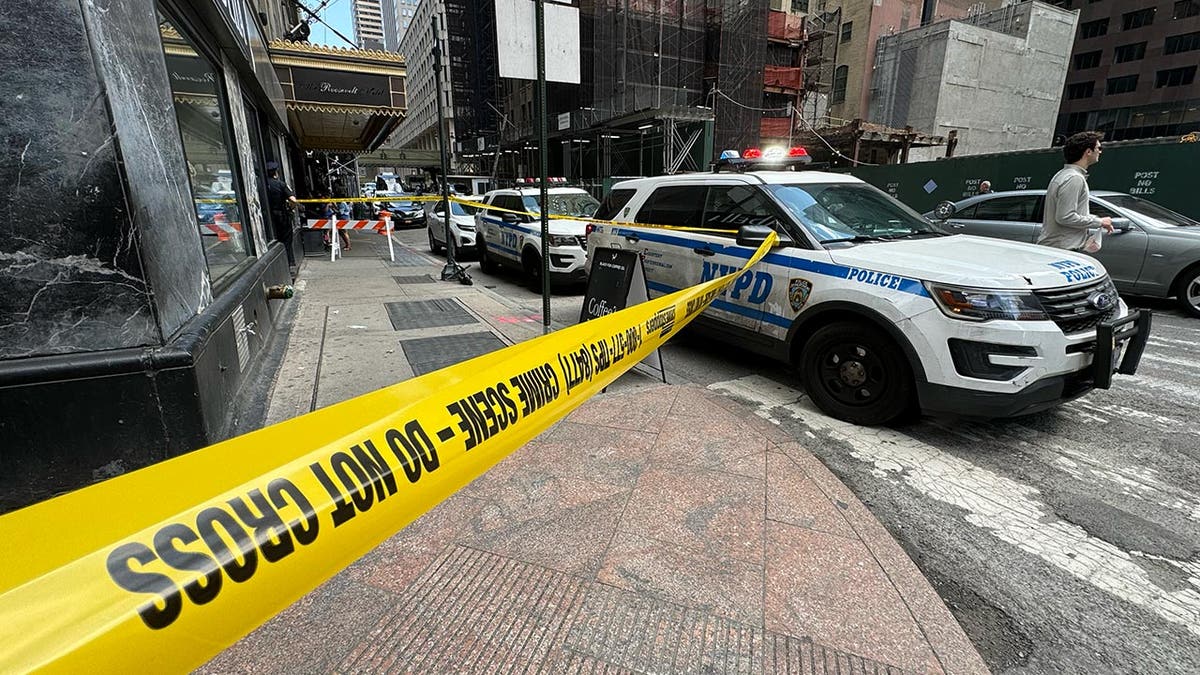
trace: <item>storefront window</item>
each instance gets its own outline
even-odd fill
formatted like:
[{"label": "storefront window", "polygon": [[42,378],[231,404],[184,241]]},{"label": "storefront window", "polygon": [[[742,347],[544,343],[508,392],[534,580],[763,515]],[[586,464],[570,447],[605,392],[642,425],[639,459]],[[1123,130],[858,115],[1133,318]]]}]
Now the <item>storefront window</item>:
[{"label": "storefront window", "polygon": [[185,158],[190,176],[190,186],[201,239],[212,281],[216,283],[252,254],[249,224],[245,220],[239,177],[233,158],[233,146],[224,101],[221,71],[195,46],[195,42],[178,29],[178,24],[160,12],[158,16],[161,36]]}]

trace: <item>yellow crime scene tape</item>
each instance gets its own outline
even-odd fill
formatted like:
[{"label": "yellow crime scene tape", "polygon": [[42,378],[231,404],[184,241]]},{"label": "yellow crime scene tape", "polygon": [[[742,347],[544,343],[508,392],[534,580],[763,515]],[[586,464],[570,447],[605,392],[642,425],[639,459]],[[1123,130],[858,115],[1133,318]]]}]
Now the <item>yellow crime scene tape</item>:
[{"label": "yellow crime scene tape", "polygon": [[[682,231],[728,233],[728,230],[659,224],[639,223],[624,223],[607,220],[602,220],[586,217],[561,214],[548,214],[547,218],[551,220],[569,220],[588,223],[612,225],[634,225],[641,227]],[[441,201],[443,197],[436,195],[420,195],[416,196],[390,196],[383,199],[375,198],[354,198],[298,199],[297,203],[338,203],[403,201],[418,202],[432,202]],[[449,200],[481,210],[514,214],[540,218],[541,213],[503,208],[450,195]]]},{"label": "yellow crime scene tape", "polygon": [[709,305],[738,275],[761,259],[776,241],[772,234],[741,271],[416,378],[1,516],[0,537],[5,549],[0,576],[0,672],[133,672],[147,669],[172,671],[196,668],[338,572],[556,422],[660,346]]}]

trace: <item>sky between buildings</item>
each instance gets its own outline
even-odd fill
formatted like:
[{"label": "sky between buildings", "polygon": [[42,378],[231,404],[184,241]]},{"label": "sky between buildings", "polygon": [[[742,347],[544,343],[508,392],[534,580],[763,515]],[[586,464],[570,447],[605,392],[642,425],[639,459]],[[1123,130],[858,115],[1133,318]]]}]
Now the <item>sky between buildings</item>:
[{"label": "sky between buildings", "polygon": [[[355,39],[352,17],[352,0],[333,0],[325,8],[318,13],[324,21],[351,40]],[[322,23],[314,21],[311,24],[311,33],[309,39],[311,43],[342,47],[351,47],[355,45],[348,44]],[[305,5],[314,10],[321,4],[319,0],[306,0]]]}]

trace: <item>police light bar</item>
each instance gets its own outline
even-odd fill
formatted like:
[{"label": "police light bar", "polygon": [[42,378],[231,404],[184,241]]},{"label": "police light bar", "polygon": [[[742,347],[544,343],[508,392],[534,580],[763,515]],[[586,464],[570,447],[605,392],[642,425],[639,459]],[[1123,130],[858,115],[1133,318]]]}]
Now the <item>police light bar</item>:
[{"label": "police light bar", "polygon": [[790,167],[801,164],[811,164],[811,158],[804,147],[797,146],[786,148],[779,146],[764,148],[746,148],[740,154],[735,150],[726,150],[722,152],[714,166],[714,171],[719,171],[723,167],[732,167],[743,171],[748,167]]}]

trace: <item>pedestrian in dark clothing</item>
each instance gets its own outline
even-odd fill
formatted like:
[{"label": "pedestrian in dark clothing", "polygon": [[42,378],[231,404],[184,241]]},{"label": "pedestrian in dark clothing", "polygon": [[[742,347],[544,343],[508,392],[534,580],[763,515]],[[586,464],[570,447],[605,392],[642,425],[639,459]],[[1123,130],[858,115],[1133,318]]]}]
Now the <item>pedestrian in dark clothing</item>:
[{"label": "pedestrian in dark clothing", "polygon": [[268,208],[275,238],[284,245],[287,255],[289,266],[295,266],[296,262],[292,245],[293,227],[291,212],[297,202],[292,191],[288,185],[280,179],[277,165],[270,163],[268,169],[267,190]]}]

